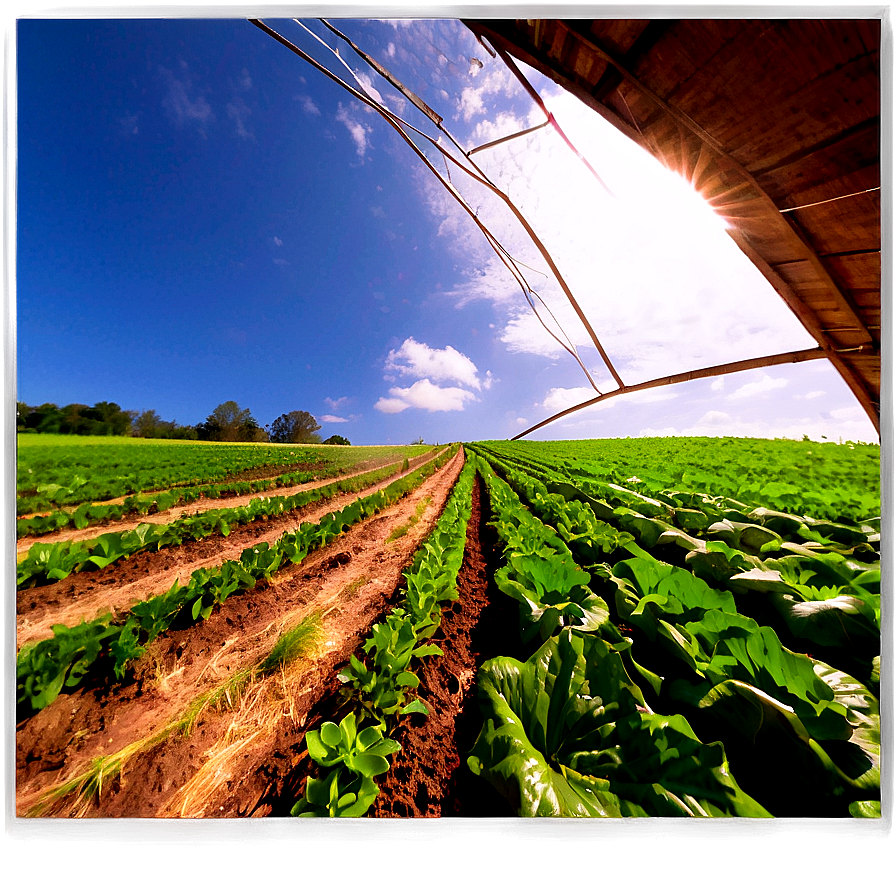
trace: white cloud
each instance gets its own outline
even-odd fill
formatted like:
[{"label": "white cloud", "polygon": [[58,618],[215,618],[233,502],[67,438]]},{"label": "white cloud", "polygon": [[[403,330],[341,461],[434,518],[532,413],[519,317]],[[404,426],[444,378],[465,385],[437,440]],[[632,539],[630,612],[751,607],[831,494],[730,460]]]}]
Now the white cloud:
[{"label": "white cloud", "polygon": [[226,105],[226,110],[229,118],[235,122],[237,134],[245,139],[253,136],[250,131],[246,128],[246,121],[251,114],[251,110],[242,97],[236,96],[233,101]]},{"label": "white cloud", "polygon": [[507,111],[500,111],[494,117],[480,120],[473,130],[469,144],[469,148],[494,141],[501,138],[514,134],[543,120],[540,111],[534,106],[526,119],[522,119]]},{"label": "white cloud", "polygon": [[293,98],[300,102],[302,110],[307,114],[314,115],[319,115],[321,114],[320,110],[314,101],[308,95],[298,95]]},{"label": "white cloud", "polygon": [[399,413],[411,406],[405,401],[399,398],[381,398],[375,403],[374,408],[384,413],[392,414]]},{"label": "white cloud", "polygon": [[447,346],[443,349],[435,349],[410,337],[402,345],[399,349],[390,351],[386,359],[385,370],[416,378],[430,378],[438,382],[450,381],[469,386],[478,390],[482,388],[476,366],[471,359],[451,346]]},{"label": "white cloud", "polygon": [[637,435],[643,437],[672,436],[694,436],[768,438],[773,434],[775,438],[785,438],[799,441],[806,435],[813,441],[833,441],[855,439],[876,441],[871,425],[861,408],[844,408],[826,415],[827,420],[817,417],[767,416],[747,418],[716,410],[707,411],[691,425],[642,428]]},{"label": "white cloud", "polygon": [[347,396],[343,396],[336,399],[328,397],[323,400],[332,410],[337,410],[341,407],[350,402],[351,399]]},{"label": "white cloud", "polygon": [[332,424],[335,423],[343,423],[348,422],[348,419],[342,417],[326,414],[328,415],[323,415],[319,418],[323,422]]},{"label": "white cloud", "polygon": [[798,400],[813,400],[817,398],[825,396],[827,393],[823,390],[815,390],[802,394],[795,394],[793,397]]},{"label": "white cloud", "polygon": [[463,88],[459,97],[455,102],[457,110],[456,119],[461,118],[465,121],[470,121],[474,116],[487,112],[486,99],[497,94],[511,95],[515,80],[510,72],[502,66],[494,66],[481,74],[477,74],[477,87],[468,86]]},{"label": "white cloud", "polygon": [[364,92],[368,94],[375,102],[382,104],[383,100],[382,96],[379,92],[373,85],[371,78],[367,74],[362,72],[355,75],[358,82],[362,87]]},{"label": "white cloud", "polygon": [[385,413],[399,413],[409,408],[415,408],[430,411],[463,411],[465,402],[478,400],[472,392],[456,387],[441,387],[424,378],[406,388],[394,387],[389,390],[390,398],[380,398],[373,407]]},{"label": "white cloud", "polygon": [[168,91],[162,101],[163,105],[176,122],[181,125],[187,122],[196,122],[205,123],[213,120],[214,116],[211,106],[205,98],[193,88],[186,64],[182,63],[181,67],[185,73],[182,78],[175,77],[174,73],[166,68],[160,67],[159,71],[168,83]]},{"label": "white cloud", "polygon": [[[619,404],[632,406],[658,403],[677,400],[681,396],[675,391],[670,391],[669,387],[660,387],[607,398],[593,406],[589,411],[605,411]],[[573,388],[551,388],[541,405],[553,414],[597,397],[597,392],[591,387],[577,387]],[[616,383],[598,382],[601,393],[613,391]]]},{"label": "white cloud", "polygon": [[274,235],[273,240],[274,244],[279,247],[283,245],[283,241],[279,238],[275,236]]},{"label": "white cloud", "polygon": [[371,128],[353,119],[348,109],[347,109],[340,102],[336,116],[336,120],[344,124],[355,144],[356,151],[359,157],[363,160],[365,156],[368,144],[368,136],[371,132]]},{"label": "white cloud", "polygon": [[[562,127],[614,191],[611,197],[549,127],[474,156],[489,176],[514,200],[544,243],[624,381],[631,384],[700,367],[811,346],[811,339],[785,304],[725,232],[719,221],[683,182],[571,96],[548,89],[542,92]],[[499,339],[508,351],[562,360],[565,365],[575,364],[530,310],[522,291],[469,217],[439,184],[421,177],[418,183],[447,248],[459,266],[457,280],[442,294],[459,305],[484,300],[495,306]],[[520,269],[559,321],[542,308],[542,317],[558,336],[560,325],[579,350],[586,365],[603,375],[604,366],[587,332],[532,241],[500,199],[452,167],[452,181],[507,251],[529,267]],[[486,141],[533,123],[489,110],[492,119],[472,127],[470,143]],[[459,116],[485,102],[485,92],[462,93]]]},{"label": "white cloud", "polygon": [[482,93],[483,92],[472,87],[466,87],[462,90],[457,104],[459,111],[462,116],[464,121],[469,121],[475,115],[483,113],[485,109]]},{"label": "white cloud", "polygon": [[835,409],[829,412],[830,418],[839,421],[856,421],[867,422],[867,417],[861,406],[857,405],[845,407]]},{"label": "white cloud", "polygon": [[715,392],[723,391],[725,386],[725,379],[724,375],[715,379],[711,382],[710,389]]},{"label": "white cloud", "polygon": [[784,378],[774,378],[765,373],[761,379],[753,382],[747,383],[736,390],[726,397],[726,401],[735,401],[753,397],[783,388],[788,384],[788,380]]},{"label": "white cloud", "polygon": [[553,388],[549,390],[542,404],[547,411],[555,413],[597,397],[597,393],[590,387],[577,387],[575,388]]}]

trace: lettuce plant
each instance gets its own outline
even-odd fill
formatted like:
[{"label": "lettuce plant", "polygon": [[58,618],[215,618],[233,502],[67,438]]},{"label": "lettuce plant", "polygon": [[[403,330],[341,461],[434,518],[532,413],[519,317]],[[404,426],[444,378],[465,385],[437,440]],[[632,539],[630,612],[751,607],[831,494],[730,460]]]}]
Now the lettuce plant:
[{"label": "lettuce plant", "polygon": [[348,713],[338,725],[330,721],[324,722],[320,729],[307,732],[306,743],[310,757],[319,765],[333,770],[322,779],[306,777],[305,795],[292,807],[291,815],[302,817],[359,817],[365,814],[380,791],[373,780],[374,776],[382,774],[390,768],[387,757],[401,748],[396,741],[384,737],[381,725],[373,725],[359,730],[354,713]]},{"label": "lettuce plant", "polygon": [[521,816],[618,817],[656,815],[687,816],[767,816],[768,812],[739,788],[730,773],[722,744],[702,745],[682,716],[658,716],[649,710],[641,693],[626,673],[618,651],[597,636],[566,631],[548,641],[525,663],[502,656],[484,663],[479,676],[480,702],[485,722],[468,761],[471,771],[491,782]]}]

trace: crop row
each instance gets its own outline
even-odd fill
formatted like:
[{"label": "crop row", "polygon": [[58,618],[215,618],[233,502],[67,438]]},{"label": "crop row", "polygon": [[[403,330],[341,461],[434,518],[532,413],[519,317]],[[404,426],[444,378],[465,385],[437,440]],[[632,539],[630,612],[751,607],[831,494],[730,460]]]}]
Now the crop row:
[{"label": "crop row", "polygon": [[802,441],[735,438],[646,438],[551,442],[482,442],[481,447],[497,451],[518,465],[552,469],[570,479],[584,479],[633,485],[642,493],[650,496],[667,490],[674,482],[681,491],[724,495],[755,506],[768,505],[780,511],[826,519],[865,519],[880,516],[880,446],[857,443],[836,444]]},{"label": "crop row", "polygon": [[581,479],[571,481],[546,472],[536,479],[490,455],[494,463],[527,501],[553,508],[554,517],[568,501],[575,501],[587,514],[630,534],[642,551],[653,552],[669,562],[685,567],[713,586],[724,587],[769,607],[784,621],[794,637],[810,642],[837,661],[869,668],[869,654],[880,642],[880,542],[879,519],[858,524],[836,523],[747,505],[729,498],[667,490],[652,498],[613,483]]},{"label": "crop row", "polygon": [[295,530],[285,533],[273,545],[263,542],[243,551],[239,561],[225,561],[220,567],[196,569],[186,585],[175,584],[166,592],[133,605],[123,619],[113,620],[110,613],[74,627],[55,624],[53,637],[23,647],[18,653],[16,663],[17,703],[23,712],[40,710],[54,701],[63,688],[76,688],[88,673],[99,675],[113,673],[121,680],[131,662],[142,655],[149,644],[176,621],[187,624],[206,618],[230,596],[250,590],[261,578],[268,579],[284,566],[301,562],[310,552],[329,543],[351,526],[390,505],[414,489],[437,469],[449,461],[455,452],[447,449],[431,461],[373,494],[359,499],[341,510],[324,516],[318,523],[303,523]]},{"label": "crop row", "polygon": [[217,509],[182,517],[168,524],[142,523],[129,531],[108,533],[89,540],[33,544],[28,553],[17,565],[17,588],[24,588],[62,579],[74,572],[92,568],[101,569],[117,561],[145,551],[154,551],[188,541],[196,541],[214,534],[228,535],[233,527],[261,519],[269,519],[284,515],[314,502],[327,499],[341,493],[348,494],[361,490],[395,473],[401,465],[397,464],[294,495],[252,499],[242,507]]},{"label": "crop row", "polygon": [[326,772],[306,778],[303,794],[291,809],[294,816],[359,817],[367,813],[380,791],[373,779],[389,770],[388,756],[398,751],[401,745],[390,736],[399,717],[414,712],[429,714],[424,702],[410,694],[421,682],[411,666],[426,656],[443,655],[440,647],[426,642],[440,626],[441,605],[457,599],[457,576],[463,560],[467,524],[471,513],[472,488],[475,466],[468,459],[434,530],[418,551],[405,574],[404,599],[379,623],[372,625],[371,636],[363,646],[364,659],[351,655],[349,665],[339,673],[343,705],[350,708],[339,722],[325,721],[320,728],[306,732],[306,744],[311,759]]},{"label": "crop row", "polygon": [[346,464],[331,464],[327,468],[310,471],[298,471],[267,479],[218,483],[207,483],[193,488],[176,488],[148,495],[130,495],[118,503],[98,503],[84,502],[71,511],[56,510],[47,515],[21,518],[17,519],[17,538],[45,534],[67,528],[83,529],[94,523],[106,521],[117,521],[129,516],[137,516],[164,512],[172,507],[190,504],[202,499],[243,496],[254,493],[303,484],[313,480],[334,477],[349,471]]},{"label": "crop row", "polygon": [[37,436],[19,436],[17,467],[17,511],[19,515],[88,502],[103,501],[141,492],[230,480],[253,469],[263,475],[265,470],[336,464],[350,464],[394,455],[398,449],[409,458],[429,450],[426,446],[394,447],[312,446],[258,444],[164,443],[140,440],[93,439],[89,437]]},{"label": "crop row", "polygon": [[[506,565],[494,577],[499,588],[518,603],[521,638],[535,651],[526,663],[503,656],[484,663],[478,678],[485,723],[469,760],[471,769],[492,783],[521,815],[657,815],[879,814],[879,709],[876,695],[879,640],[872,637],[874,597],[856,584],[848,601],[841,593],[839,608],[814,609],[831,597],[800,601],[791,593],[791,618],[840,613],[837,622],[856,615],[865,640],[850,637],[831,648],[852,661],[864,680],[782,644],[777,629],[790,641],[795,637],[774,599],[763,606],[761,593],[742,587],[737,595],[681,567],[652,557],[641,544],[647,526],[631,523],[632,507],[585,495],[586,482],[539,481],[506,463],[501,470],[510,484],[485,471]],[[829,570],[813,556],[796,555],[807,582]],[[816,623],[808,634],[817,637],[828,629]],[[854,579],[870,573],[852,570]]]}]

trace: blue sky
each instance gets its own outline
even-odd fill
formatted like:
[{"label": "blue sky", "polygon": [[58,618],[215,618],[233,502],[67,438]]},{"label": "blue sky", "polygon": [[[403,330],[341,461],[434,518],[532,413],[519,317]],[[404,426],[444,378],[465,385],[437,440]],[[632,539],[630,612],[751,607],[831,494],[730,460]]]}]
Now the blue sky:
[{"label": "blue sky", "polygon": [[[505,438],[594,394],[580,366],[541,326],[511,276],[459,205],[383,119],[245,19],[19,20],[17,38],[17,396],[28,404],[113,401],[130,410],[154,409],[165,419],[198,424],[222,401],[236,400],[264,426],[291,409],[309,410],[322,424],[321,435],[340,433],[356,444]],[[473,156],[518,205],[549,249],[626,383],[699,367],[812,346],[813,341],[690,188],[548,80],[528,72],[551,111],[612,191],[611,196],[548,128]],[[693,382],[615,399],[538,431],[536,439],[688,434],[877,440],[870,422],[828,361],[817,361]],[[446,127],[467,149],[540,122],[544,117],[499,61],[493,60],[459,22],[449,20],[339,20],[336,24],[444,117]],[[570,338],[600,389],[611,389],[611,378],[533,243],[500,200],[451,166],[452,181],[510,254],[527,265],[526,276]],[[435,134],[428,120],[315,20],[304,20],[354,71],[290,19],[265,21],[357,87],[360,81],[412,124]],[[444,174],[445,164],[430,147],[426,154]]]}]

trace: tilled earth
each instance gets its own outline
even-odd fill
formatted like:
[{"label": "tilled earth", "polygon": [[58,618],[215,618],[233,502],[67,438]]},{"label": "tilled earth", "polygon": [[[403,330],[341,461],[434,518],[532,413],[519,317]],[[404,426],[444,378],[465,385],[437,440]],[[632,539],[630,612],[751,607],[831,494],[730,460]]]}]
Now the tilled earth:
[{"label": "tilled earth", "polygon": [[[327,514],[341,509],[362,497],[374,493],[406,473],[399,472],[364,490],[313,503],[290,513],[236,527],[228,536],[217,535],[152,552],[142,552],[120,560],[105,569],[77,572],[58,582],[17,591],[17,650],[26,643],[52,636],[52,624],[72,626],[106,612],[120,612],[153,595],[163,593],[177,581],[186,582],[194,570],[209,566],[217,566],[230,559],[238,559],[243,550],[264,541],[271,543],[303,522],[316,522]],[[432,453],[414,459],[408,469],[412,470],[431,459]],[[216,506],[237,506],[250,500],[245,497],[238,499],[223,499],[227,502]],[[319,482],[291,489],[291,494],[324,484]],[[155,522],[155,517],[143,518]]]},{"label": "tilled earth", "polygon": [[[142,514],[133,513],[118,521],[101,521],[82,529],[65,528],[40,535],[26,536],[17,539],[16,550],[18,555],[26,553],[34,543],[51,543],[59,541],[86,541],[103,534],[131,529],[140,522],[159,524],[169,523],[184,515],[193,515],[207,511],[241,506],[254,498],[266,498],[293,495],[318,488],[377,469],[382,469],[402,459],[400,454],[359,463],[343,474],[335,477],[315,479],[297,485],[275,488],[244,495],[234,495],[215,498],[205,497],[189,503],[176,505],[165,511]],[[297,465],[286,468],[277,468],[269,474],[271,479],[281,472],[289,472],[310,467],[308,465]],[[416,466],[432,457],[437,452],[434,450],[411,459],[411,465]],[[251,481],[260,471],[252,470],[253,476],[233,476],[229,481]],[[121,503],[123,499],[117,498],[109,501],[93,502],[98,505]],[[22,514],[24,518],[42,514]],[[75,507],[63,508],[72,513]],[[153,493],[145,493],[146,498]]]},{"label": "tilled earth", "polygon": [[[197,697],[264,657],[285,627],[320,613],[322,631],[313,655],[295,664],[292,673],[255,683],[231,708],[205,710],[191,734],[174,733],[126,758],[120,776],[110,775],[99,797],[76,806],[71,795],[47,807],[46,815],[84,814],[97,817],[243,817],[288,814],[313,766],[303,748],[304,732],[339,714],[337,673],[366,638],[373,623],[381,619],[401,596],[402,572],[439,517],[464,460],[461,453],[414,492],[374,518],[357,525],[330,545],[243,595],[232,596],[208,621],[160,636],[122,684],[100,681],[58,699],[49,707],[17,725],[17,811],[21,816],[57,786],[90,767],[90,763],[161,731]],[[507,806],[466,768],[465,757],[480,727],[474,684],[475,669],[482,660],[499,653],[515,654],[519,647],[507,639],[509,609],[489,587],[494,551],[483,489],[477,481],[465,555],[459,581],[460,599],[446,608],[435,638],[445,656],[424,659],[418,693],[430,707],[429,717],[406,717],[393,735],[402,746],[387,774],[377,779],[382,793],[368,814],[383,817],[506,814]],[[99,592],[121,586],[120,572],[111,583],[95,582]],[[390,541],[389,534],[406,525],[408,532]]]}]

